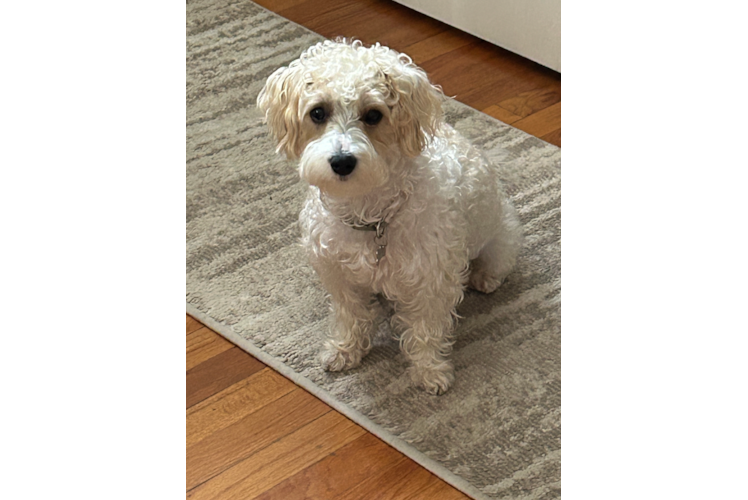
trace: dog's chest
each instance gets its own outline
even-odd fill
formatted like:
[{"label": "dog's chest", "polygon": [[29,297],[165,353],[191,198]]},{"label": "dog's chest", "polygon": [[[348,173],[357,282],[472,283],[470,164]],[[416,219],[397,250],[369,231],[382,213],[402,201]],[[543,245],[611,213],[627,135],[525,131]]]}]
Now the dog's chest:
[{"label": "dog's chest", "polygon": [[387,247],[378,245],[375,241],[375,234],[371,232],[361,232],[348,228],[343,231],[357,233],[348,235],[348,239],[336,250],[336,259],[343,268],[350,281],[358,285],[372,287],[376,292],[380,292],[381,283],[385,278],[385,264]]},{"label": "dog's chest", "polygon": [[318,253],[340,270],[347,281],[357,286],[370,289],[376,293],[380,293],[395,288],[394,270],[397,266],[399,245],[398,241],[377,240],[375,232],[369,231],[356,230],[346,226],[338,225],[333,228],[327,228],[326,234],[314,243],[319,244]]},{"label": "dog's chest", "polygon": [[[383,240],[377,240],[374,233],[366,232],[362,235],[356,235],[355,241],[348,240],[345,246],[338,255],[337,264],[343,268],[344,274],[349,282],[358,286],[369,289],[374,293],[380,293],[391,299],[410,293],[413,285],[418,279],[423,250],[404,239],[402,234],[395,230]],[[382,241],[387,244],[381,246]]]}]

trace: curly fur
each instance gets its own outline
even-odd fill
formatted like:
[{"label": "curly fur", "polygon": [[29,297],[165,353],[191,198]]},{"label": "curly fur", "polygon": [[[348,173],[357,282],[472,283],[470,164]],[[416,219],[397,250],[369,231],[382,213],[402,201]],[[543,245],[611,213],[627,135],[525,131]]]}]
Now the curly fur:
[{"label": "curly fur", "polygon": [[[467,286],[489,294],[498,287],[513,268],[522,238],[515,211],[504,196],[495,167],[487,162],[481,153],[442,119],[442,93],[408,57],[378,44],[368,48],[358,41],[325,41],[306,50],[299,59],[272,74],[257,99],[280,153],[299,161],[300,176],[310,184],[309,196],[300,216],[302,239],[312,264],[331,297],[334,321],[321,358],[326,369],[337,371],[356,367],[370,349],[377,318],[372,303],[375,294],[381,294],[394,304],[393,326],[399,333],[401,349],[412,362],[411,375],[414,381],[434,395],[446,391],[455,378],[449,357],[457,308]],[[350,226],[371,224],[386,220],[386,256],[377,264],[375,233],[355,230]],[[345,151],[355,156],[358,164],[350,174],[342,177],[331,170],[330,157]],[[315,123],[308,114],[316,107],[323,107],[329,115],[324,124]],[[365,124],[362,118],[372,108],[381,112],[384,118],[376,125]]]}]

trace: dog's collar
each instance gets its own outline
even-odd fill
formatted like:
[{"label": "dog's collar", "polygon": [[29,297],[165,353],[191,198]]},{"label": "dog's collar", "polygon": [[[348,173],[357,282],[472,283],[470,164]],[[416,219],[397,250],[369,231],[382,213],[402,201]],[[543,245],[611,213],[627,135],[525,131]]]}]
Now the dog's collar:
[{"label": "dog's collar", "polygon": [[[405,203],[408,197],[408,193],[400,193],[395,199],[381,219],[375,222],[365,223],[359,220],[358,222],[350,219],[341,218],[337,219],[346,226],[352,229],[360,231],[374,232],[375,236],[374,241],[377,245],[376,254],[376,260],[377,266],[385,255],[387,243],[387,228],[396,214]],[[323,205],[329,212],[324,196],[320,198]]]},{"label": "dog's collar", "polygon": [[386,226],[387,223],[382,219],[382,220],[372,223],[368,224],[364,224],[356,225],[358,224],[349,223],[344,221],[344,223],[353,229],[363,231],[379,231],[379,227]]},{"label": "dog's collar", "polygon": [[349,219],[340,218],[339,220],[345,225],[355,230],[376,232],[378,239],[382,237],[387,227],[404,203],[393,203],[387,214],[377,221],[369,223],[364,223],[362,220],[357,222]]},{"label": "dog's collar", "polygon": [[341,222],[347,226],[355,230],[376,232],[377,238],[382,238],[387,227],[402,206],[403,203],[399,204],[393,204],[395,208],[391,208],[388,213],[379,220],[372,223],[356,222],[349,220],[341,219]]},{"label": "dog's collar", "polygon": [[380,261],[386,256],[387,236],[386,231],[390,221],[401,207],[396,207],[394,211],[378,221],[373,223],[364,224],[362,223],[358,224],[347,221],[343,221],[343,223],[354,230],[375,232],[375,236],[374,241],[377,245],[375,256],[376,258],[376,264],[379,265]]},{"label": "dog's collar", "polygon": [[382,219],[378,222],[364,225],[356,225],[346,224],[350,227],[356,230],[365,231],[374,231],[375,235],[374,242],[378,245],[375,253],[376,263],[378,266],[383,257],[384,258],[386,254],[387,239],[386,230],[389,223],[384,219]]}]

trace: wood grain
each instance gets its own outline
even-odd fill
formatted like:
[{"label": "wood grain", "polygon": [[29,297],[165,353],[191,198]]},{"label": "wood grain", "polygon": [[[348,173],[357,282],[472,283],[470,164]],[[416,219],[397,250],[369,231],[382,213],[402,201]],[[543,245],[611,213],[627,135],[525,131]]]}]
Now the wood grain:
[{"label": "wood grain", "polygon": [[469,499],[469,497],[442,481],[434,481],[431,485],[426,487],[408,498],[410,500],[431,500],[435,499],[442,500],[456,500]]},{"label": "wood grain", "polygon": [[282,10],[280,14],[289,19],[299,23],[328,38],[342,36],[359,39],[368,44],[377,42],[394,48],[416,43],[447,29],[446,25],[393,2],[370,0],[351,1],[347,0],[330,0],[323,2],[310,0],[291,8]]},{"label": "wood grain", "polygon": [[210,358],[186,372],[186,404],[189,408],[238,382],[263,369],[265,365],[236,346],[230,349]]},{"label": "wood grain", "polygon": [[[303,498],[349,500],[403,499],[446,500],[469,498],[247,354],[187,315],[187,498],[290,500]],[[410,55],[449,96],[555,145],[561,145],[561,79],[560,74],[388,0],[256,0],[260,5],[329,38],[340,36],[354,37],[368,43],[378,42]]]},{"label": "wood grain", "polygon": [[410,56],[415,63],[420,65],[427,61],[451,52],[459,48],[474,42],[475,38],[468,34],[451,27],[444,31],[421,41],[407,45],[399,50]]},{"label": "wood grain", "polygon": [[555,145],[561,147],[561,129],[559,128],[551,132],[542,136],[541,139],[545,140],[545,141]]},{"label": "wood grain", "polygon": [[418,498],[416,495],[427,487],[431,487],[436,483],[443,483],[442,480],[411,460],[406,458],[380,476],[369,478],[342,495],[334,497],[338,500],[374,500],[397,499]]},{"label": "wood grain", "polygon": [[284,10],[297,5],[307,2],[309,0],[254,0],[254,2],[264,7],[277,13]]},{"label": "wood grain", "polygon": [[511,124],[521,119],[523,117],[515,115],[509,111],[497,105],[492,105],[482,110],[485,113],[507,124]]},{"label": "wood grain", "polygon": [[256,497],[291,476],[322,459],[365,433],[364,429],[355,424],[337,412],[328,412],[323,416],[244,459],[226,471],[189,491],[187,497],[196,500],[216,499],[227,500],[248,500]]},{"label": "wood grain", "polygon": [[403,460],[404,456],[371,434],[367,433],[313,465],[295,474],[259,496],[260,500],[272,500],[276,499],[295,500],[313,499],[326,500],[345,493],[369,477],[389,469],[397,463]]},{"label": "wood grain", "polygon": [[521,93],[516,96],[501,101],[498,106],[507,110],[513,114],[523,118],[549,107],[560,102],[561,98],[560,92],[560,88],[556,89],[554,85],[553,89],[545,87]]},{"label": "wood grain", "polygon": [[189,370],[214,356],[234,347],[231,343],[216,334],[211,330],[206,327],[201,328],[188,334],[186,338],[186,346],[187,350],[186,363],[186,369]]},{"label": "wood grain", "polygon": [[203,327],[203,325],[198,321],[192,317],[188,314],[186,316],[186,334],[188,335],[193,332]]},{"label": "wood grain", "polygon": [[273,370],[266,368],[248,378],[237,383],[187,410],[187,446],[193,445],[211,434],[231,425],[295,389],[296,386]]},{"label": "wood grain", "polygon": [[433,82],[441,85],[446,95],[455,97],[459,101],[479,110],[517,96],[522,93],[547,88],[560,91],[560,75],[550,70],[539,67],[528,67],[526,60],[486,42],[477,40],[476,41],[424,62],[420,65],[428,72]]},{"label": "wood grain", "polygon": [[294,388],[292,391],[239,420],[213,433],[187,448],[187,488],[191,489],[281,438],[299,429],[332,410],[317,398],[299,388]]},{"label": "wood grain", "polygon": [[540,137],[560,129],[561,109],[561,103],[559,102],[538,112],[530,115],[523,119],[513,123],[513,126],[530,134]]}]

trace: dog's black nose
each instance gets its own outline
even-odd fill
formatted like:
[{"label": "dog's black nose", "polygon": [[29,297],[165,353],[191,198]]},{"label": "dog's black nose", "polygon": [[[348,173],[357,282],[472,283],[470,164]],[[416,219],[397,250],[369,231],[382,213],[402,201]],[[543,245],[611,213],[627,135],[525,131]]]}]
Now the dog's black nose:
[{"label": "dog's black nose", "polygon": [[345,176],[351,173],[354,169],[357,163],[356,157],[349,153],[345,152],[341,153],[337,153],[330,158],[329,162],[333,171],[338,175]]}]

